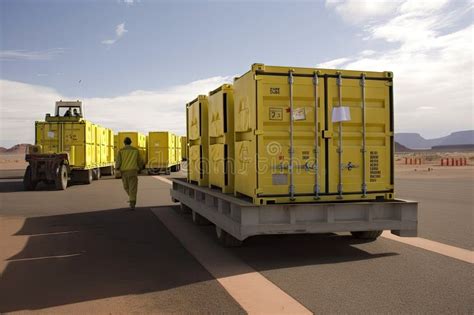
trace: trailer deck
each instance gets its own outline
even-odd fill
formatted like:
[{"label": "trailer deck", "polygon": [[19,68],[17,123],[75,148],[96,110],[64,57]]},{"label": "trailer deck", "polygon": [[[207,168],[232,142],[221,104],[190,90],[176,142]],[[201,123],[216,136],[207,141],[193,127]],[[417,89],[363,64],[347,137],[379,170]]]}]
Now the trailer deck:
[{"label": "trailer deck", "polygon": [[240,241],[254,235],[271,234],[320,233],[389,230],[396,235],[406,237],[417,236],[417,202],[404,200],[351,202],[302,203],[257,205],[229,194],[224,194],[219,191],[189,183],[184,179],[172,179],[171,197],[175,201],[179,201],[183,205],[211,222]]}]

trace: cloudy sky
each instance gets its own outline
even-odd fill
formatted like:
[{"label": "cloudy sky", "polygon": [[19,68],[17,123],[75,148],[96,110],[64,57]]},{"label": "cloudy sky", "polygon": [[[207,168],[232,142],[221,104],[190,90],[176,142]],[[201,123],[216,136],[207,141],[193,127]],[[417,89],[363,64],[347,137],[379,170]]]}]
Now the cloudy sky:
[{"label": "cloudy sky", "polygon": [[418,132],[428,138],[443,136],[453,131],[473,129],[473,1],[448,0],[400,1],[329,0],[325,1],[150,1],[146,0],[72,1],[0,0],[0,146],[10,146],[19,142],[30,143],[34,141],[34,121],[43,119],[46,112],[52,112],[56,100],[83,100],[88,119],[116,130],[171,130],[184,135],[184,104],[199,94],[205,93],[249,69],[251,64],[257,62],[274,65],[393,71],[395,76],[396,132]]}]

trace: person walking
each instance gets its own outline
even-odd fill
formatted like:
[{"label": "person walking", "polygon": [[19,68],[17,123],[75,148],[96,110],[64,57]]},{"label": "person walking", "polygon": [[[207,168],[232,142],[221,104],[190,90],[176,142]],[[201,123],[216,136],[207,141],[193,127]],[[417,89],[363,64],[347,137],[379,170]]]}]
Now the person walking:
[{"label": "person walking", "polygon": [[138,175],[139,171],[143,169],[143,162],[140,156],[138,148],[131,146],[132,142],[130,138],[126,137],[124,141],[125,146],[118,152],[116,160],[116,169],[121,172],[123,186],[129,197],[130,210],[135,210],[137,196],[138,180]]}]

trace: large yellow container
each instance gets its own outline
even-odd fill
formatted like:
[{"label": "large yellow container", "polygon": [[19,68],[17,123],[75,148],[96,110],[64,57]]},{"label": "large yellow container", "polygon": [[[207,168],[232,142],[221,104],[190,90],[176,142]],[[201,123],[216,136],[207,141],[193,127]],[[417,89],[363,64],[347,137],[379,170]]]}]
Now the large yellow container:
[{"label": "large yellow container", "polygon": [[234,81],[235,125],[235,194],[250,197],[255,204],[301,202],[388,199],[393,199],[393,89],[391,72],[368,72],[303,68],[276,67],[254,64],[251,70]]},{"label": "large yellow container", "polygon": [[194,100],[186,105],[187,128],[188,150],[188,181],[199,185],[200,186],[208,186],[208,163],[209,159],[208,136],[208,98],[204,95],[200,95]]},{"label": "large yellow container", "polygon": [[175,150],[176,137],[173,133],[169,132],[160,132],[149,132],[148,139],[148,162],[146,168],[151,170],[156,169],[168,169],[178,164],[179,162],[179,157],[176,156],[176,148]]},{"label": "large yellow container", "polygon": [[234,172],[233,168],[234,146],[234,106],[232,85],[226,84],[215,90],[210,92],[208,100],[209,147],[209,187],[219,188],[225,193],[234,193]]},{"label": "large yellow container", "polygon": [[175,135],[175,157],[177,164],[180,164],[182,153],[181,138],[183,137]]},{"label": "large yellow container", "polygon": [[187,137],[185,136],[181,136],[181,151],[182,155],[181,156],[181,160],[183,160],[183,161],[187,160],[188,154],[187,141]]},{"label": "large yellow container", "polygon": [[90,169],[111,166],[114,164],[113,144],[113,131],[97,125],[85,120],[60,120],[55,117],[47,117],[47,121],[36,122],[35,127],[36,143],[41,149],[41,153],[47,154],[60,153],[69,153],[69,164],[72,169]]},{"label": "large yellow container", "polygon": [[139,150],[143,163],[147,164],[147,140],[146,135],[143,134],[138,132],[132,131],[125,131],[123,132],[119,132],[118,135],[118,149],[117,151],[124,147],[124,140],[127,136],[128,137],[132,140],[132,146],[137,148]]}]

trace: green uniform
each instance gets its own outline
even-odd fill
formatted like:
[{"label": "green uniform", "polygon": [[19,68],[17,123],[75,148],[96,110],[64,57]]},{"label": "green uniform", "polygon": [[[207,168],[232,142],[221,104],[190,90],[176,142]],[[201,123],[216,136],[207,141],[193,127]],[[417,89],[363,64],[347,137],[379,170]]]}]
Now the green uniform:
[{"label": "green uniform", "polygon": [[128,195],[131,208],[134,208],[136,204],[137,191],[138,185],[138,173],[143,167],[143,162],[140,156],[138,149],[130,145],[126,145],[118,152],[116,160],[116,168],[121,171],[123,186]]}]

